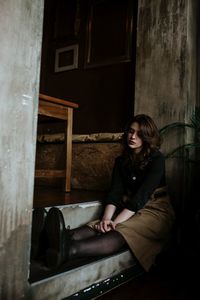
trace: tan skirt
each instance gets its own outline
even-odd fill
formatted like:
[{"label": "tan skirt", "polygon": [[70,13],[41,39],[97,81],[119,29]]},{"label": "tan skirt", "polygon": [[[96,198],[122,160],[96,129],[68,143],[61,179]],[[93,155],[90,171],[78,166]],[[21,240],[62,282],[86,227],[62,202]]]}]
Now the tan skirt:
[{"label": "tan skirt", "polygon": [[[153,196],[157,193],[162,191],[161,188],[155,191],[155,192],[143,208],[139,210],[136,214],[126,221],[117,225],[116,230],[123,236],[127,243],[129,247],[139,262],[143,267],[147,272],[154,262],[156,257],[166,245],[169,240],[171,231],[175,218],[174,210],[171,205],[169,197],[167,194],[163,196]],[[96,220],[87,224],[94,229],[94,225],[100,221]]]}]

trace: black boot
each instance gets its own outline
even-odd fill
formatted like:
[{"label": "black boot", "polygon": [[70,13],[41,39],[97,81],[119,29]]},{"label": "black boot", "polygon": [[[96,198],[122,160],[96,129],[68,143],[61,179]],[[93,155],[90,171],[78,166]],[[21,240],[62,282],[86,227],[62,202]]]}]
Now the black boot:
[{"label": "black boot", "polygon": [[46,253],[46,261],[47,267],[53,269],[58,267],[65,262],[68,258],[69,249],[68,236],[69,236],[67,233],[69,230],[65,228],[65,224],[62,212],[57,208],[56,207],[52,207],[48,212],[45,224],[45,229],[48,240],[48,244],[49,246]]},{"label": "black boot", "polygon": [[46,244],[47,242],[44,227],[45,229],[45,222],[47,214],[47,210],[46,212],[45,208],[35,208],[33,211],[32,222],[32,226],[31,245],[31,260],[38,260],[44,256],[47,245]]}]

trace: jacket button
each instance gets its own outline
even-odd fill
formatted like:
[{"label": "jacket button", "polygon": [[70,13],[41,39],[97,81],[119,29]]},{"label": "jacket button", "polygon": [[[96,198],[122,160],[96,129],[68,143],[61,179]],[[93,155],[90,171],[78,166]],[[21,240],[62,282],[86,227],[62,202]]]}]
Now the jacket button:
[{"label": "jacket button", "polygon": [[131,178],[134,180],[136,180],[136,177],[134,176]]}]

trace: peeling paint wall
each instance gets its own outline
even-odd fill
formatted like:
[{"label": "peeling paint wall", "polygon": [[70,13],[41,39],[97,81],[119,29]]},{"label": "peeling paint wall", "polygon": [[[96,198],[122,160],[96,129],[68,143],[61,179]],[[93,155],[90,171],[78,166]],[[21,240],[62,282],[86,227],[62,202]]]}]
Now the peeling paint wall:
[{"label": "peeling paint wall", "polygon": [[40,59],[42,32],[43,6],[43,0],[29,0],[23,1],[7,0],[5,1],[0,1],[0,38],[1,42],[0,53],[0,107],[0,146],[0,189],[1,193],[0,226],[0,299],[20,299],[25,298],[28,285],[29,262],[31,219],[33,195],[34,166],[35,160],[35,146],[37,117]]}]

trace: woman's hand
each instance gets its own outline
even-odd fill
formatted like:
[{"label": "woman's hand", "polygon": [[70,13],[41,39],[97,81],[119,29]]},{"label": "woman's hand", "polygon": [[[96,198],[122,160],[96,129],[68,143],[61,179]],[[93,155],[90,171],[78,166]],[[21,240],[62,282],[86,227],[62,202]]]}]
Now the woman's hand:
[{"label": "woman's hand", "polygon": [[104,214],[102,219],[99,223],[95,225],[95,229],[100,232],[103,233],[110,232],[108,231],[112,230],[112,228],[111,223],[112,225],[112,220],[111,220],[114,213],[116,209],[116,207],[114,205],[110,204],[108,204],[105,208]]},{"label": "woman's hand", "polygon": [[109,220],[104,219],[102,220],[97,224],[95,225],[95,229],[100,232],[103,233],[109,232],[109,231],[113,230],[113,221],[108,219]]},{"label": "woman's hand", "polygon": [[112,205],[108,205],[105,210],[105,211],[104,215],[102,219],[99,223],[95,225],[95,229],[99,232],[104,233],[108,232],[112,230],[115,230],[117,224],[121,223],[127,220],[135,214],[136,213],[127,209],[123,209],[117,216],[113,222],[111,219],[112,215],[113,215],[116,208]]}]

